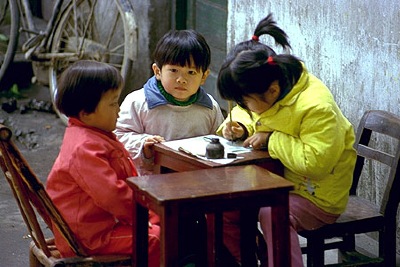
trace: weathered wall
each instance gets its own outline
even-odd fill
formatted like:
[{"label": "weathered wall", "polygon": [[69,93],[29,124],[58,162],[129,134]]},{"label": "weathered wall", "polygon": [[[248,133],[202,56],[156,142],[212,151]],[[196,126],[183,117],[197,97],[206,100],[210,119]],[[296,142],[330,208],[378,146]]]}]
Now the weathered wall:
[{"label": "weathered wall", "polygon": [[293,49],[292,53],[298,56],[304,60],[309,70],[322,79],[330,88],[335,96],[337,101],[352,123],[357,124],[365,109],[383,109],[400,114],[400,14],[400,1],[392,0],[371,1],[357,0],[320,0],[262,1],[252,0],[244,1],[230,0],[228,6],[228,37],[227,41],[228,49],[234,44],[250,38],[258,21],[272,11],[279,25],[288,33]]},{"label": "weathered wall", "polygon": [[218,73],[222,63],[226,56],[226,34],[227,12],[227,4],[228,0],[192,0],[187,2],[192,4],[188,6],[188,19],[187,28],[191,28],[196,30],[204,36],[211,49],[211,56],[210,73],[203,87],[209,93],[218,101],[223,111],[228,109],[228,105],[227,101],[222,99],[219,94],[216,86]]},{"label": "weathered wall", "polygon": [[[287,1],[229,0],[228,4],[227,43],[228,50],[235,44],[241,41],[250,39],[257,23],[272,11],[277,22],[288,34],[293,49],[291,53],[304,60],[308,69],[326,83],[333,93],[338,104],[355,127],[366,109],[383,109],[400,115],[400,0],[383,0],[379,1],[367,0],[293,0]],[[379,202],[382,194],[382,180],[370,177],[387,173],[384,169],[370,168],[369,181],[364,185],[362,193]],[[377,142],[384,146],[391,147],[393,141],[378,137]],[[260,38],[267,44],[274,45],[273,40],[268,38]]]},{"label": "weathered wall", "polygon": [[132,4],[138,29],[138,56],[136,62],[133,63],[132,70],[132,80],[127,81],[129,89],[123,94],[125,95],[131,91],[140,89],[147,80],[152,74],[151,66],[152,64],[152,54],[155,48],[157,42],[171,27],[171,5],[170,1],[164,0],[151,0],[147,1],[139,0],[129,0]]}]

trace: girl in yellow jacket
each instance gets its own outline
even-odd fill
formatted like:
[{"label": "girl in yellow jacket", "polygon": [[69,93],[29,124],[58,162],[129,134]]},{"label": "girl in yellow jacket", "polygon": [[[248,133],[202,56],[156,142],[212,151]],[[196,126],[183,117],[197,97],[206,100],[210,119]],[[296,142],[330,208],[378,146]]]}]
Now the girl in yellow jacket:
[{"label": "girl in yellow jacket", "polygon": [[[285,49],[290,48],[286,34],[280,29],[269,15],[259,23],[251,40],[236,45],[223,64],[218,77],[218,90],[223,98],[234,101],[238,104],[231,112],[233,121],[228,117],[218,130],[218,133],[228,139],[244,139],[244,146],[250,146],[254,149],[268,149],[271,158],[279,159],[284,166],[284,177],[295,184],[295,188],[290,195],[289,199],[292,266],[303,266],[301,252],[297,234],[298,231],[318,228],[326,224],[333,223],[344,210],[347,203],[356,157],[356,153],[353,147],[354,141],[354,131],[351,124],[342,113],[328,88],[316,77],[308,72],[303,62],[294,56],[286,54],[277,54],[268,46],[259,42],[259,35],[269,34]],[[240,258],[237,236],[237,216],[230,212],[224,217],[225,243],[236,259]],[[267,238],[270,226],[270,208],[261,208],[259,218],[266,242],[270,244]],[[268,249],[269,254],[273,248],[271,244]]]}]

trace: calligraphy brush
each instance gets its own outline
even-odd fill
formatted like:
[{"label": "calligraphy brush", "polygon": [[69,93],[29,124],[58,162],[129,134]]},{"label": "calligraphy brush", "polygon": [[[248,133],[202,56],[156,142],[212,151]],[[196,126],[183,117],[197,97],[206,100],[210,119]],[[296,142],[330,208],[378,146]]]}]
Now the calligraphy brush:
[{"label": "calligraphy brush", "polygon": [[232,131],[232,121],[233,123],[232,115],[232,111],[233,105],[232,101],[229,100],[228,103],[229,112],[229,116],[231,131],[231,141],[233,145],[233,143],[234,137]]}]

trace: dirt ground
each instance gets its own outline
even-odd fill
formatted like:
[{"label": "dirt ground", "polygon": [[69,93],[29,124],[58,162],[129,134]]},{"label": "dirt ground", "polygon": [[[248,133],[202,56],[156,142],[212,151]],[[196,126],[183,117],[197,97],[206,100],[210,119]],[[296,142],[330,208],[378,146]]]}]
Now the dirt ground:
[{"label": "dirt ground", "polygon": [[[10,99],[5,96],[4,92],[0,92],[1,95],[0,100],[1,105],[0,112],[0,123],[9,126],[13,132],[14,141],[26,158],[31,167],[40,179],[44,182],[58,153],[63,137],[65,126],[57,116],[53,113],[38,110],[44,105],[32,105],[32,103],[41,104],[50,104],[50,99],[49,88],[39,85],[30,85],[28,87],[19,89],[19,91],[25,98],[17,99],[17,109],[10,113],[6,112],[2,107],[6,108]],[[29,266],[29,259],[28,255],[29,244],[31,240],[27,234],[27,229],[8,185],[2,172],[0,175],[0,267],[5,266],[20,267]],[[23,109],[29,106],[32,108]]]}]

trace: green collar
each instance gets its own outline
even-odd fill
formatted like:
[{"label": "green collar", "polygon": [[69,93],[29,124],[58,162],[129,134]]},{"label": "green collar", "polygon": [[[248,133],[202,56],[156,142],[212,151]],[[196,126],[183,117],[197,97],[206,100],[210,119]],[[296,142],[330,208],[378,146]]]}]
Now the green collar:
[{"label": "green collar", "polygon": [[161,84],[160,80],[159,82],[158,80],[157,83],[158,88],[163,96],[165,97],[168,102],[178,106],[187,106],[192,104],[196,102],[198,98],[199,92],[198,90],[195,94],[194,94],[186,101],[179,101],[175,99],[172,95],[165,91],[165,90]]}]

